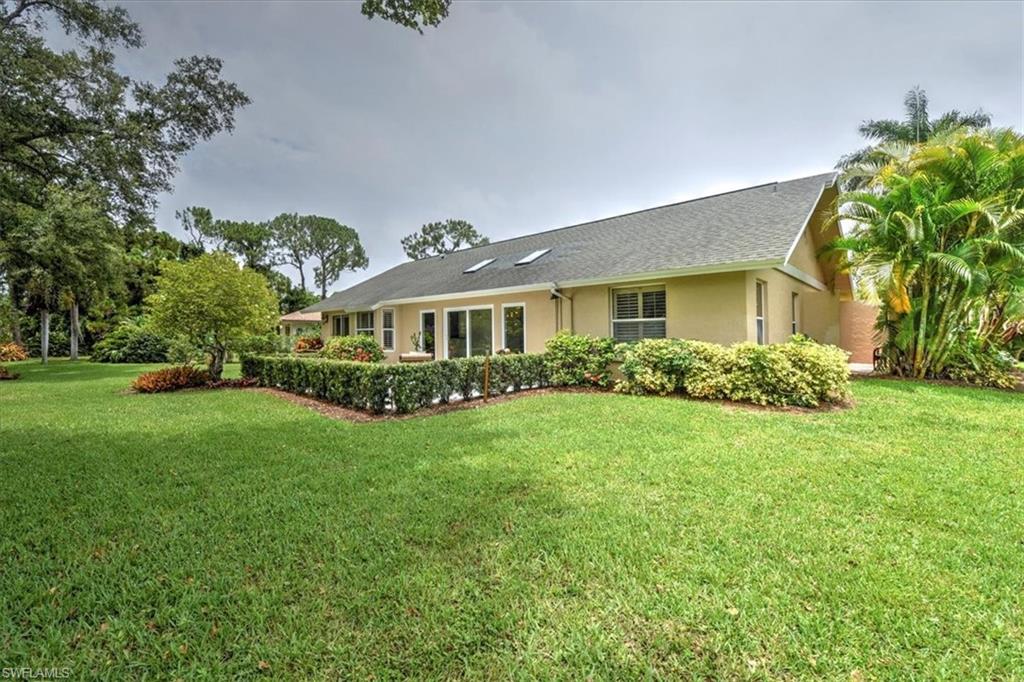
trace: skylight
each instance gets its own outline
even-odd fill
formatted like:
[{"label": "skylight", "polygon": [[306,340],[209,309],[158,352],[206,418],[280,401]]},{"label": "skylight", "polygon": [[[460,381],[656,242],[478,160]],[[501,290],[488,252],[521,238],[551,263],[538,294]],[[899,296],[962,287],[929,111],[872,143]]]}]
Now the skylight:
[{"label": "skylight", "polygon": [[549,247],[544,249],[536,250],[516,262],[515,265],[527,265],[533,262],[550,251]]},{"label": "skylight", "polygon": [[480,270],[495,261],[495,258],[490,258],[481,261],[477,263],[463,271],[466,274],[470,273],[474,273]]}]

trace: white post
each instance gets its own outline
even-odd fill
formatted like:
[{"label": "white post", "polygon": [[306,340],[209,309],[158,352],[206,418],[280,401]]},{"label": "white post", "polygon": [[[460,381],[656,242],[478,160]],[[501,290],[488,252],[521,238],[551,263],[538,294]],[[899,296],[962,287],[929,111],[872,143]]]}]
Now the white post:
[{"label": "white post", "polygon": [[49,343],[49,328],[50,326],[49,311],[44,309],[41,314],[41,355],[42,363],[45,364],[48,362]]},{"label": "white post", "polygon": [[78,356],[80,331],[79,324],[79,305],[76,300],[72,306],[70,312],[70,360],[77,360]]}]

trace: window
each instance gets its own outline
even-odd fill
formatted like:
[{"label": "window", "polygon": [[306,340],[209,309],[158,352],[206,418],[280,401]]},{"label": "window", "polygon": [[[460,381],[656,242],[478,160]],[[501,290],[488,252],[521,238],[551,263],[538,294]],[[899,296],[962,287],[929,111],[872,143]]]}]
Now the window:
[{"label": "window", "polygon": [[350,319],[348,315],[341,316],[341,336],[350,336]]},{"label": "window", "polygon": [[394,309],[382,309],[382,335],[381,342],[383,350],[388,351],[395,351],[395,336],[394,313]]},{"label": "window", "polygon": [[450,358],[483,355],[490,355],[493,349],[492,330],[492,306],[481,308],[447,309],[445,313],[446,335],[446,357]]},{"label": "window", "polygon": [[291,335],[291,329],[290,325],[284,325],[284,333],[286,337]]},{"label": "window", "polygon": [[336,315],[332,317],[332,336],[339,336],[344,335],[342,328],[342,322],[345,317]]},{"label": "window", "polygon": [[794,336],[799,333],[799,294],[794,291],[791,295],[791,332]]},{"label": "window", "polygon": [[474,273],[480,270],[495,261],[495,258],[490,258],[481,261],[477,263],[463,271],[465,274]]},{"label": "window", "polygon": [[533,262],[550,251],[550,248],[547,248],[534,251],[521,259],[515,263],[516,266],[527,265]]},{"label": "window", "polygon": [[766,343],[765,313],[766,305],[766,283],[762,281],[758,280],[755,285],[755,317],[756,337],[757,343],[762,345]]},{"label": "window", "polygon": [[369,311],[365,312],[361,312],[356,314],[356,335],[374,335],[374,315],[373,311]]},{"label": "window", "polygon": [[612,336],[619,341],[633,341],[646,338],[664,338],[666,334],[666,295],[664,286],[652,287],[612,290]]},{"label": "window", "polygon": [[518,304],[503,304],[502,313],[503,348],[515,353],[523,353],[525,345],[525,305]]},{"label": "window", "polygon": [[420,349],[416,349],[434,356],[435,354],[436,322],[436,316],[435,311],[421,311],[420,316]]}]

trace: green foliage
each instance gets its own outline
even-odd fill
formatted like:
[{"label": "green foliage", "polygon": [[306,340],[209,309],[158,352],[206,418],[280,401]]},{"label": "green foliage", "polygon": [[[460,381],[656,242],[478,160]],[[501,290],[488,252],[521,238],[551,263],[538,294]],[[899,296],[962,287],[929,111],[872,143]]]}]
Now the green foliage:
[{"label": "green foliage", "polygon": [[873,285],[882,302],[878,328],[885,332],[885,364],[898,374],[920,378],[943,377],[956,353],[977,332],[981,345],[1003,350],[1009,342],[1008,330],[1024,315],[1024,136],[1008,129],[953,133],[887,157],[866,190],[841,194],[835,218],[854,225],[848,236],[835,240],[830,246],[863,281]]},{"label": "green foliage", "polygon": [[318,352],[322,357],[335,360],[363,362],[381,362],[384,358],[384,353],[379,343],[370,335],[363,334],[359,335],[331,337]]},{"label": "green foliage", "polygon": [[615,342],[611,339],[570,333],[563,330],[547,341],[545,358],[552,386],[592,386],[607,387],[612,384],[612,378],[608,368],[615,356]]},{"label": "green foliage", "polygon": [[158,393],[205,386],[210,382],[211,378],[208,372],[189,365],[166,368],[141,374],[133,381],[132,388],[141,393]]},{"label": "green foliage", "polygon": [[90,359],[95,362],[118,363],[144,363],[167,362],[169,343],[166,338],[149,330],[142,324],[133,320],[126,320],[93,346]]},{"label": "green foliage", "polygon": [[316,216],[302,216],[302,221],[307,234],[309,255],[318,263],[314,266],[314,282],[320,289],[321,298],[327,298],[327,287],[336,281],[344,271],[365,268],[369,263],[357,232],[353,229],[331,218]]},{"label": "green foliage", "polygon": [[369,19],[380,17],[404,27],[413,29],[422,34],[425,26],[436,27],[447,16],[451,0],[362,0],[361,13]]},{"label": "green foliage", "polygon": [[456,219],[450,219],[442,222],[434,222],[423,225],[420,232],[416,232],[403,238],[401,244],[407,256],[414,260],[450,253],[465,247],[470,247],[488,244],[490,239],[480,234],[468,221]]},{"label": "green foliage", "polygon": [[1017,385],[1016,362],[1009,352],[992,347],[983,345],[975,335],[969,335],[955,350],[943,377],[955,381],[980,386],[1008,389],[1014,389]]},{"label": "green foliage", "polygon": [[[456,397],[468,399],[483,392],[485,358],[473,357],[422,363],[388,364],[291,357],[244,356],[242,362],[243,377],[257,380],[259,384],[314,397],[352,408],[379,413],[387,411],[407,413],[438,403],[446,403]],[[534,354],[491,356],[490,395],[497,395],[548,385],[548,376],[543,356]]]},{"label": "green foliage", "polygon": [[[233,129],[235,111],[250,101],[234,84],[221,79],[221,60],[207,56],[191,56],[175,60],[173,69],[161,84],[133,80],[115,69],[115,49],[139,49],[143,43],[141,32],[123,7],[103,5],[89,0],[62,0],[58,2],[3,2],[0,6],[0,91],[4,92],[0,145],[0,193],[26,204],[35,204],[41,190],[52,183],[65,188],[100,187],[112,210],[128,215],[146,214],[158,192],[170,190],[179,159],[195,145],[221,131]],[[46,31],[62,29],[75,40],[61,41],[62,49],[54,49]]]},{"label": "green foliage", "polygon": [[726,347],[708,343],[673,339],[644,340],[623,347],[622,371],[626,379],[615,388],[619,392],[662,395],[681,393],[703,399],[722,399],[766,405],[815,407],[823,403],[845,402],[849,394],[849,373],[846,353],[839,348],[821,345],[802,337],[795,337],[790,343],[767,345],[744,343]]},{"label": "green foliage", "polygon": [[228,254],[213,253],[182,263],[168,262],[158,280],[158,292],[148,299],[154,331],[170,337],[181,337],[210,355],[209,367],[212,379],[219,379],[227,353],[241,351],[248,337],[272,333],[278,317],[277,302],[264,277],[251,269],[240,268]]}]

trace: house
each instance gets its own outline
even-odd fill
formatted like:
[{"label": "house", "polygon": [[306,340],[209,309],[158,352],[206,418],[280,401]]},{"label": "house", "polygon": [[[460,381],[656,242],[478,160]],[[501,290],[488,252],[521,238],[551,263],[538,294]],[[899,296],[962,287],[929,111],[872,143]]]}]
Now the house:
[{"label": "house", "polygon": [[[323,337],[370,333],[381,343],[389,362],[419,348],[442,358],[488,354],[503,349],[538,353],[558,330],[612,337],[624,341],[656,337],[699,339],[726,344],[743,341],[766,343],[783,342],[797,331],[825,343],[843,345],[849,335],[841,327],[842,319],[861,320],[863,316],[840,314],[844,306],[853,306],[850,276],[837,270],[835,256],[819,255],[820,248],[839,233],[825,218],[837,192],[834,172],[782,182],[775,182],[514,238],[401,264],[302,310],[321,315]],[[870,359],[870,347],[852,349]]]},{"label": "house", "polygon": [[279,317],[279,333],[285,337],[300,336],[310,334],[316,334],[320,333],[321,327],[321,314],[314,312],[295,311]]}]

